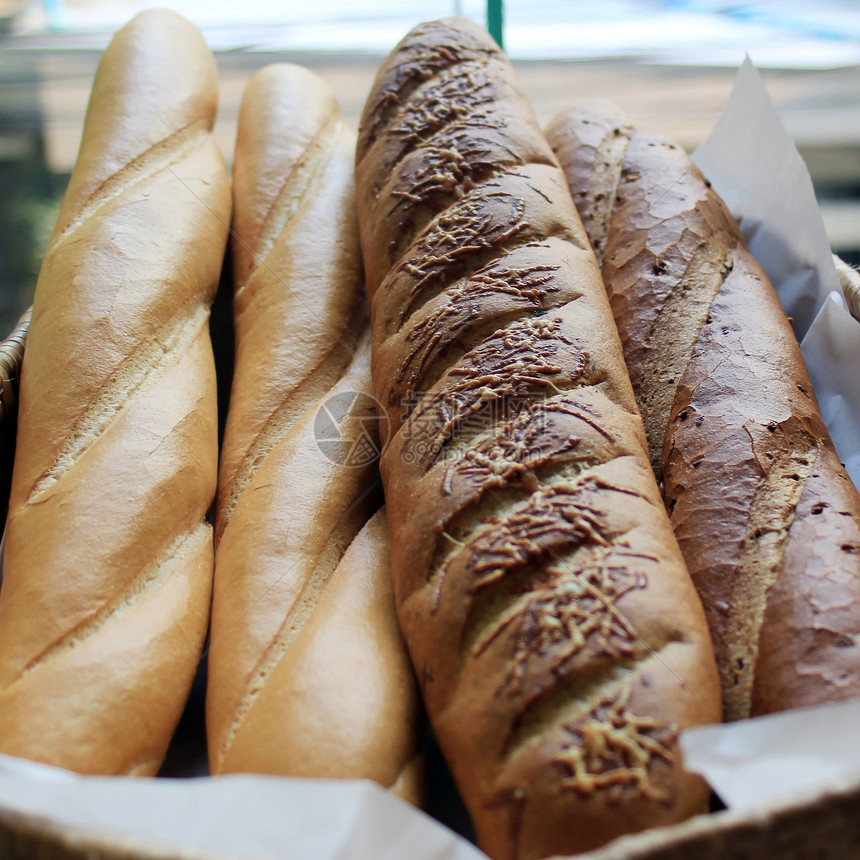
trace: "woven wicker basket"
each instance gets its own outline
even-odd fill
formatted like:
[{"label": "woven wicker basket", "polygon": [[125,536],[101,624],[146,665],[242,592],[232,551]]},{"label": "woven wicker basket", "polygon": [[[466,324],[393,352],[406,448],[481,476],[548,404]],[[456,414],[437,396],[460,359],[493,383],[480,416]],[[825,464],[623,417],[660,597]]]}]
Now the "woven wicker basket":
[{"label": "woven wicker basket", "polygon": [[833,259],[848,306],[854,318],[860,320],[860,272],[850,266],[834,254]]},{"label": "woven wicker basket", "polygon": [[[822,790],[797,792],[748,811],[738,812],[726,811],[698,817],[672,827],[659,828],[620,839],[598,851],[578,856],[578,860],[756,860],[848,860],[860,857],[860,771]],[[224,856],[166,846],[162,844],[90,829],[65,826],[45,818],[22,814],[0,807],[0,857],[4,860],[188,860],[224,860]],[[0,427],[14,419],[17,405],[17,384],[30,318],[29,310],[21,319],[12,334],[0,346]],[[835,257],[840,278],[853,315],[860,320],[860,274]]]},{"label": "woven wicker basket", "polygon": [[[24,313],[7,339],[0,344],[0,428],[4,428],[14,420],[17,410],[18,382],[27,334],[30,323],[32,307]],[[1,493],[7,488],[0,488]]]}]

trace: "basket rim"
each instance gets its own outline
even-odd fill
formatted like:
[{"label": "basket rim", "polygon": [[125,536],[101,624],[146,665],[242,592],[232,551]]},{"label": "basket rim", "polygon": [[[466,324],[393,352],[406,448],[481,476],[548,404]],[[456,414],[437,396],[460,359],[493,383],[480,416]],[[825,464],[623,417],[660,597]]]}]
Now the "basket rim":
[{"label": "basket rim", "polygon": [[[822,812],[846,801],[860,801],[860,767],[842,775],[826,785],[819,784],[791,791],[752,807],[701,814],[677,824],[650,829],[618,838],[602,848],[576,856],[576,860],[644,860],[656,851],[684,847],[691,850],[703,842],[730,836],[752,826],[766,827],[773,824],[775,819],[787,819],[800,812]],[[234,860],[235,855],[216,853],[154,838],[150,840],[132,834],[89,826],[62,823],[46,815],[21,811],[0,804],[0,847],[12,836],[22,845],[34,846],[33,856],[48,856],[65,860],[90,858],[94,855],[115,860]],[[37,854],[38,848],[51,849],[51,854]]]}]

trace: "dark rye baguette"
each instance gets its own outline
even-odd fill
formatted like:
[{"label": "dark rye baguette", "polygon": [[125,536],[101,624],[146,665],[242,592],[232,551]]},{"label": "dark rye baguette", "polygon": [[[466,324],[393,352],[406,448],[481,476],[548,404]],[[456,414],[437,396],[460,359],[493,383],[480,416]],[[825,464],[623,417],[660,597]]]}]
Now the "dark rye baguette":
[{"label": "dark rye baguette", "polygon": [[735,220],[684,151],[667,140],[633,129],[615,107],[596,103],[558,116],[547,135],[567,174],[572,193],[603,266],[604,277],[649,440],[653,467],[664,483],[664,495],[679,542],[705,607],[720,664],[725,714],[730,719],[860,696],[860,497],[840,463],[823,422],[796,338],[767,276],[749,252]]},{"label": "dark rye baguette", "polygon": [[217,412],[214,364],[208,326],[210,304],[218,282],[230,218],[230,191],[226,168],[211,133],[217,106],[216,65],[200,33],[186,20],[166,10],[141,13],[118,32],[102,57],[92,90],[80,151],[38,281],[21,377],[18,435],[0,598],[0,751],[92,774],[152,774],[157,771],[184,705],[207,630],[213,569],[212,531],[205,519],[215,493],[217,464]]},{"label": "dark rye baguette", "polygon": [[415,28],[383,64],[363,114],[357,153],[357,197],[374,337],[373,375],[377,397],[388,411],[391,429],[381,462],[391,534],[393,572],[399,615],[435,732],[473,819],[481,846],[495,860],[528,860],[593,848],[623,833],[675,821],[705,808],[705,784],[683,770],[677,740],[679,729],[719,718],[718,679],[705,621],[648,466],[644,435],[596,262],[563,179],[506,58],[482,29],[462,19],[447,19]]},{"label": "dark rye baguette", "polygon": [[309,777],[372,779],[415,803],[421,796],[417,688],[397,622],[389,570],[387,525],[380,504],[375,409],[370,392],[370,346],[355,206],[353,170],[355,134],[343,125],[333,91],[315,74],[292,64],[273,64],[253,75],[241,104],[234,168],[235,371],[223,445],[216,520],[217,543],[207,698],[207,724],[211,772],[250,772]]}]

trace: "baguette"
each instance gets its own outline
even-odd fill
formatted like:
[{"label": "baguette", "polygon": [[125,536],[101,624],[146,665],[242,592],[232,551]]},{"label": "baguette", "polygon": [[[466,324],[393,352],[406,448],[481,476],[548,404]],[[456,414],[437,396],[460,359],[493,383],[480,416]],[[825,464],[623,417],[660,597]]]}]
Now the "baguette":
[{"label": "baguette", "polygon": [[374,335],[373,379],[390,428],[381,463],[391,535],[391,558],[399,616],[434,730],[477,830],[480,846],[495,860],[529,860],[591,849],[620,834],[679,820],[706,807],[706,786],[683,769],[676,737],[680,729],[719,718],[718,682],[707,626],[650,472],[642,427],[594,256],[558,168],[506,58],[483,30],[461,19],[447,19],[414,28],[382,66],[364,111],[357,150],[359,221]]},{"label": "baguette", "polygon": [[860,696],[860,496],[842,467],[823,422],[797,341],[770,281],[749,251],[731,214],[683,150],[662,138],[638,131],[612,106],[593,105],[558,116],[547,135],[565,170],[594,247],[603,258],[603,272],[648,437],[653,468],[664,483],[664,495],[678,539],[705,607],[720,666],[726,720]]},{"label": "baguette", "polygon": [[229,179],[211,132],[217,106],[215,65],[201,34],[174,12],[143,12],[117,33],[100,62],[87,114],[81,148],[38,281],[21,378],[19,423],[0,597],[0,751],[92,774],[153,774],[157,771],[183,707],[207,630],[213,566],[211,529],[204,520],[215,494],[217,462],[217,411],[213,355],[208,330],[209,306],[217,286],[230,218]]},{"label": "baguette", "polygon": [[[358,340],[367,319],[355,209],[352,169],[355,135],[344,127],[332,91],[318,76],[296,66],[276,64],[259,71],[249,82],[241,106],[234,170],[235,371],[223,445],[216,524],[217,542],[207,706],[210,765],[213,774],[240,771],[300,776],[372,779],[415,803],[421,797],[417,689],[396,619],[388,562],[387,528],[383,512],[372,515],[380,502],[375,409],[370,392],[370,337]],[[329,410],[339,427],[322,420]]]}]

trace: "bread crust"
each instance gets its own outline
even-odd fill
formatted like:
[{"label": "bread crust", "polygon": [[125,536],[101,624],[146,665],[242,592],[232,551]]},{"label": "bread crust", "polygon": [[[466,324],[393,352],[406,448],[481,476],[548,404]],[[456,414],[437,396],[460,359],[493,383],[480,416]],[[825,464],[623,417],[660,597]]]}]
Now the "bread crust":
[{"label": "bread crust", "polygon": [[642,430],[598,268],[560,172],[509,64],[484,31],[462,19],[447,19],[414,28],[382,66],[362,117],[356,169],[360,227],[374,331],[374,384],[391,428],[381,462],[391,534],[391,557],[399,615],[435,733],[475,824],[482,849],[496,860],[529,860],[591,849],[620,834],[681,819],[703,808],[707,790],[683,769],[677,747],[678,729],[719,718],[716,672],[704,618],[650,473]]},{"label": "bread crust", "polygon": [[217,465],[217,425],[214,365],[208,330],[209,306],[217,285],[230,215],[229,180],[211,133],[217,105],[215,63],[200,33],[180,15],[160,11],[143,13],[119,31],[103,56],[94,84],[80,152],[38,282],[22,373],[20,413],[0,601],[0,751],[89,773],[152,774],[158,768],[184,704],[207,629],[212,573],[211,531],[204,519],[214,497]]},{"label": "bread crust", "polygon": [[[367,319],[355,209],[352,167],[355,136],[342,124],[332,91],[318,76],[297,66],[277,63],[258,72],[249,83],[242,102],[235,160],[233,257],[236,363],[222,454],[216,527],[217,543],[207,704],[210,767],[214,773],[242,771],[298,776],[372,779],[415,802],[420,798],[417,689],[395,616],[387,558],[388,537],[384,514],[373,515],[380,503],[375,409],[370,391],[370,346]],[[327,408],[336,414],[344,457],[317,439]],[[367,457],[349,458],[347,447],[365,442]]]},{"label": "bread crust", "polygon": [[[606,284],[649,440],[653,467],[664,484],[664,495],[678,539],[705,606],[720,665],[726,719],[856,697],[860,689],[860,497],[840,464],[823,422],[796,338],[768,278],[748,250],[736,222],[687,155],[670,141],[633,129],[616,109],[593,104],[557,117],[547,135],[567,174],[573,195],[598,246],[594,174],[615,176],[610,222],[601,247]],[[620,138],[624,141],[607,165],[606,147]]]}]

